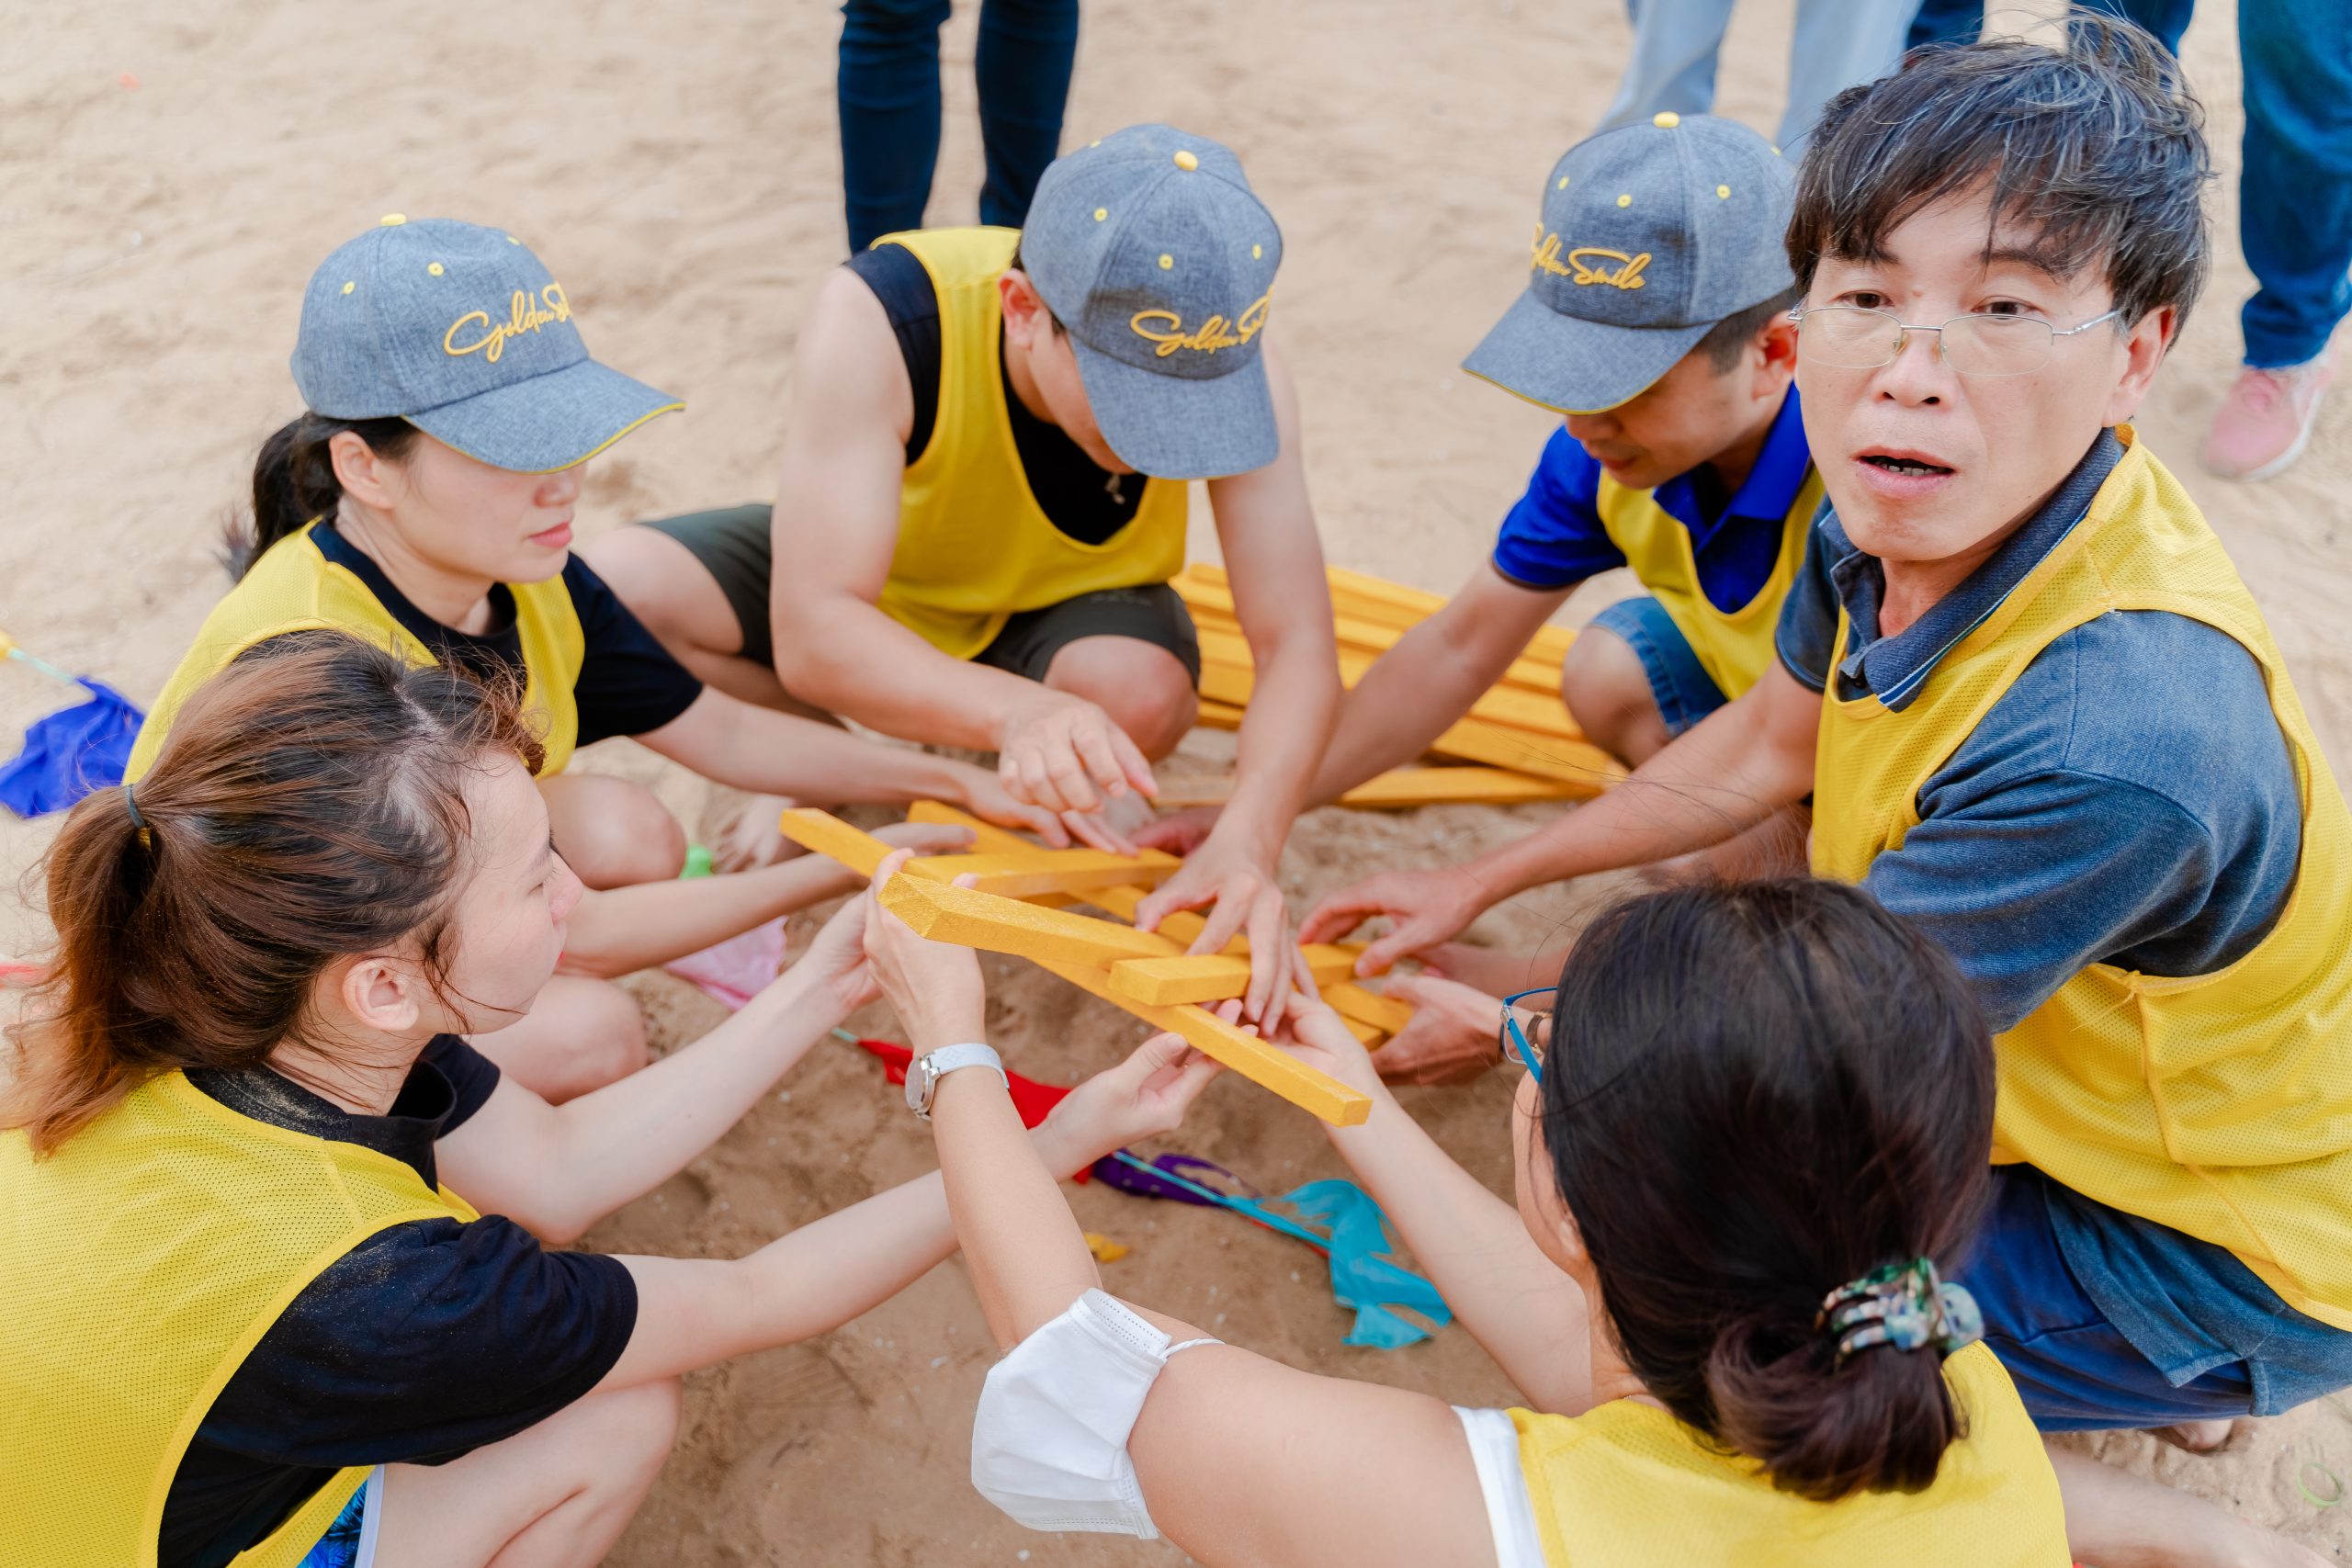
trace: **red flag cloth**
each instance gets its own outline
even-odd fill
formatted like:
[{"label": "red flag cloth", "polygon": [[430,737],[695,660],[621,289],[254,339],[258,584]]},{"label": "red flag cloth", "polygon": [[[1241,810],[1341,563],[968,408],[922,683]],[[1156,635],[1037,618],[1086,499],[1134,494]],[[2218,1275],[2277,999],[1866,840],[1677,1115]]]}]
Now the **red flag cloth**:
[{"label": "red flag cloth", "polygon": [[[1025,1127],[1035,1128],[1062,1099],[1071,1092],[1070,1087],[1041,1084],[1006,1069],[1011,1097]],[[861,1038],[856,1043],[883,1061],[888,1083],[903,1086],[913,1055],[908,1047],[891,1042]],[[1091,1178],[1091,1168],[1079,1172],[1072,1179],[1083,1183]]]}]

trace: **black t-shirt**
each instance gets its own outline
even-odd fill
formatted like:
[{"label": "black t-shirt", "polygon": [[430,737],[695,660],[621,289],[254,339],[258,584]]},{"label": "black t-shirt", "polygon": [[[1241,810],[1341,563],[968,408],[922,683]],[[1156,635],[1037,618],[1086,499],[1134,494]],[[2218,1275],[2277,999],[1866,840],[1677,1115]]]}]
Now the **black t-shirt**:
[{"label": "black t-shirt", "polygon": [[[616,1362],[633,1331],[638,1305],[632,1277],[614,1258],[547,1250],[518,1224],[488,1215],[469,1224],[444,1218],[397,1224],[373,1235],[321,1272],[284,1311],[230,1379],[199,1426],[170,1486],[160,1535],[158,1568],[219,1568],[267,1535],[343,1467],[393,1462],[441,1463],[526,1429],[587,1393]],[[433,1142],[473,1116],[497,1086],[500,1070],[459,1038],[441,1035],[425,1048],[388,1115],[354,1115],[270,1071],[189,1073],[190,1083],[219,1102],[255,1121],[360,1145],[407,1162],[429,1185],[435,1180]]]},{"label": "black t-shirt", "polygon": [[[582,747],[611,737],[645,735],[677,718],[702,694],[702,682],[673,658],[614,592],[577,555],[571,555],[561,576],[582,628],[585,658],[572,691],[578,712],[578,745]],[[459,632],[428,616],[401,593],[373,559],[339,534],[329,521],[315,525],[311,536],[324,558],[354,573],[400,625],[443,660],[484,680],[524,676],[525,665],[512,591],[503,582],[491,588],[492,628],[480,636]]]},{"label": "black t-shirt", "polygon": [[[1134,519],[1148,482],[1143,475],[1115,475],[1097,465],[1061,428],[1030,412],[1014,393],[1003,359],[1000,336],[999,368],[1015,447],[1033,496],[1057,531],[1088,545],[1102,545]],[[936,289],[921,260],[902,245],[888,243],[860,253],[844,264],[876,294],[892,325],[910,378],[915,410],[905,453],[910,466],[922,457],[935,426],[944,359]]]}]

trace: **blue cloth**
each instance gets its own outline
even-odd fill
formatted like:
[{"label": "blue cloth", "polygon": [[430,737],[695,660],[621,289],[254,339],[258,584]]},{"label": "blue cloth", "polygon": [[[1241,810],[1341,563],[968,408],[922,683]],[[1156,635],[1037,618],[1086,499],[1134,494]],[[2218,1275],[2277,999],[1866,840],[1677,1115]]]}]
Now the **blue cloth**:
[{"label": "blue cloth", "polygon": [[[2318,356],[2352,304],[2352,0],[2241,0],[2236,13],[2245,109],[2239,208],[2242,249],[2259,287],[2241,312],[2245,364],[2262,368],[2301,365]],[[2076,0],[2076,8],[2124,16],[2148,29],[2176,52],[2193,13],[2194,0]],[[1909,43],[1967,42],[1976,39],[1985,8],[1971,0],[1926,0],[1914,22]]]},{"label": "blue cloth", "polygon": [[[2154,976],[2205,975],[2237,960],[2270,931],[2290,894],[2301,849],[2301,798],[2258,662],[2236,641],[2204,624],[2163,612],[2120,612],[2101,616],[2052,640],[1919,791],[1920,825],[1873,862],[1864,885],[1888,908],[1916,921],[1954,955],[1998,1031],[2016,1024],[2080,969],[2100,962]],[[2352,1337],[2312,1323],[2309,1340],[2285,1332],[2295,1314],[2226,1252],[2048,1184],[2048,1241],[2082,1298],[2055,1293],[2046,1269],[2007,1292],[2011,1338],[2046,1359],[2036,1418],[2081,1426],[2159,1425],[2193,1416],[2211,1382],[2167,1403],[2154,1392],[2251,1362],[2244,1397],[2277,1409],[2352,1379]],[[1883,574],[1825,509],[1777,632],[1780,659],[1793,676],[1817,691],[1834,677],[1841,698],[1871,694],[1897,711],[1915,700],[1939,662],[2077,525],[2122,449],[2106,432],[2050,500],[1952,592],[1899,635],[1877,635]],[[1841,604],[1853,622],[1848,658],[1829,669]],[[2011,1217],[1996,1226],[2043,1247],[2041,1233]],[[1983,1289],[1968,1278],[1993,1323],[2003,1288]],[[2107,1340],[2120,1337],[2144,1364],[2118,1363]]]},{"label": "blue cloth", "polygon": [[42,717],[28,728],[19,754],[0,769],[0,803],[20,817],[34,817],[66,809],[95,790],[119,784],[144,715],[119,693],[101,682],[83,681],[90,699]]},{"label": "blue cloth", "polygon": [[1670,736],[1679,736],[1729,700],[1709,675],[1695,652],[1662,604],[1654,598],[1645,596],[1612,604],[1595,615],[1586,628],[1606,630],[1626,643],[1640,660],[1655,702]]},{"label": "blue cloth", "polygon": [[[1665,481],[1652,492],[1658,504],[1690,532],[1699,584],[1710,603],[1727,615],[1750,604],[1769,580],[1780,552],[1785,517],[1804,483],[1811,467],[1796,391],[1792,387],[1770,426],[1756,463],[1735,494],[1729,494],[1706,465]],[[1627,561],[1603,526],[1596,503],[1603,468],[1564,427],[1551,435],[1522,496],[1503,520],[1491,563],[1510,581],[1540,592],[1560,591]]]},{"label": "blue cloth", "polygon": [[371,1495],[380,1492],[380,1466],[345,1504],[318,1542],[306,1554],[297,1568],[369,1568],[370,1550],[363,1556],[363,1547],[370,1539],[366,1527]]},{"label": "blue cloth", "polygon": [[[847,0],[840,47],[837,92],[850,247],[859,253],[882,234],[922,228],[935,167],[941,128],[938,33],[950,13],[949,0]],[[986,168],[979,211],[985,224],[1021,227],[1038,179],[1056,155],[1074,59],[1079,20],[1078,0],[984,0],[975,64]]]},{"label": "blue cloth", "polygon": [[1993,1203],[1974,1257],[1960,1273],[1984,1314],[1988,1343],[2007,1369],[2037,1426],[2046,1432],[2154,1427],[2209,1418],[2277,1414],[2352,1383],[2352,1337],[2293,1311],[2227,1250],[2094,1202],[2029,1166],[1996,1168]]}]

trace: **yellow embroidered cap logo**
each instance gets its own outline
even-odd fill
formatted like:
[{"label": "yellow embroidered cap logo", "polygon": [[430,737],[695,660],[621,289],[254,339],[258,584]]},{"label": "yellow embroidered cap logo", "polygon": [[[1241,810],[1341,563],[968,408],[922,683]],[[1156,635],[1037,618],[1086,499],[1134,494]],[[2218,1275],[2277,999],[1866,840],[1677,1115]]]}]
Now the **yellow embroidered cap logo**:
[{"label": "yellow embroidered cap logo", "polygon": [[[1630,291],[1646,286],[1643,272],[1653,257],[1649,252],[1630,255],[1621,251],[1596,247],[1579,247],[1564,252],[1558,233],[1546,233],[1539,222],[1532,248],[1531,267],[1535,270],[1568,278],[1577,286],[1601,284]],[[1602,266],[1594,263],[1615,263]]]},{"label": "yellow embroidered cap logo", "polygon": [[1221,314],[1212,315],[1190,333],[1183,331],[1179,313],[1162,310],[1139,311],[1131,318],[1130,327],[1136,334],[1158,344],[1155,356],[1164,358],[1183,348],[1212,354],[1223,348],[1246,344],[1261,330],[1270,310],[1270,292],[1250,304],[1230,326]]},{"label": "yellow embroidered cap logo", "polygon": [[[535,333],[547,324],[569,321],[571,311],[561,284],[551,281],[543,288],[537,300],[526,291],[517,290],[511,296],[508,319],[493,324],[488,310],[477,310],[458,318],[444,333],[444,353],[454,357],[481,352],[488,363],[497,363],[508,340],[526,333]],[[459,342],[460,333],[469,333],[469,341]]]}]

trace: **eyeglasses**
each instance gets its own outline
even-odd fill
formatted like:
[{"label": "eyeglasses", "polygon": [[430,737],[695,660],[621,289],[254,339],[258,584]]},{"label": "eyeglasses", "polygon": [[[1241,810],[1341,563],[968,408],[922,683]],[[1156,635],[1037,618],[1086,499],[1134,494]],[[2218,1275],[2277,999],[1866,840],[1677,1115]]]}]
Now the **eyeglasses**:
[{"label": "eyeglasses", "polygon": [[1502,1018],[1498,1029],[1498,1051],[1506,1057],[1514,1049],[1533,1077],[1540,1082],[1542,1076],[1542,1051],[1532,1043],[1519,1023],[1513,1008],[1526,998],[1552,995],[1555,987],[1541,987],[1517,993],[1503,999]]},{"label": "eyeglasses", "polygon": [[2047,364],[2056,339],[2075,335],[2121,315],[2120,307],[2069,329],[2058,330],[2038,318],[2020,315],[1968,314],[1952,318],[1939,325],[1906,324],[1891,312],[1874,308],[1834,305],[1791,310],[1788,320],[1799,326],[1798,355],[1820,366],[1851,369],[1874,369],[1895,362],[1912,333],[1937,333],[1939,354],[1954,373],[1980,378],[2030,374]]}]

